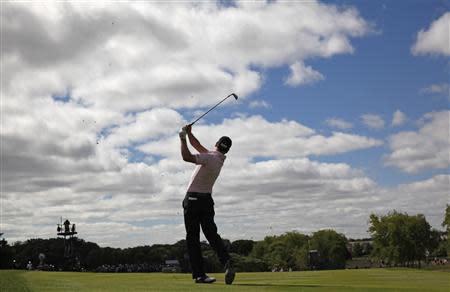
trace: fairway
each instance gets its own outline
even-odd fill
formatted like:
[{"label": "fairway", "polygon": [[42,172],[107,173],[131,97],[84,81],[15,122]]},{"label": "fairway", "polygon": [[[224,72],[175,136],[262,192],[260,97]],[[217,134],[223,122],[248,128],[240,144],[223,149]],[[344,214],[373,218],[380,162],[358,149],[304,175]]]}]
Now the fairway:
[{"label": "fairway", "polygon": [[22,271],[0,271],[0,291],[34,291],[41,292],[74,291],[79,292],[106,291],[449,291],[449,272],[411,269],[362,269],[360,270],[342,270],[274,273],[238,273],[234,285],[225,285],[223,274],[210,274],[219,280],[213,284],[194,284],[188,274],[134,273],[127,274],[107,273],[44,272],[34,271],[30,272]]}]

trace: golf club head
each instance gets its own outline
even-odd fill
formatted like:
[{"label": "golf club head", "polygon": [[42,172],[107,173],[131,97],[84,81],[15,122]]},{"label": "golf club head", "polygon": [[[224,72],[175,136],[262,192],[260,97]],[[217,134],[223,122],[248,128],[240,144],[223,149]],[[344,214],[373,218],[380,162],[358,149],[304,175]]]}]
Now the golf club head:
[{"label": "golf club head", "polygon": [[233,93],[229,95],[233,96],[236,100],[238,100],[238,96],[234,93]]}]

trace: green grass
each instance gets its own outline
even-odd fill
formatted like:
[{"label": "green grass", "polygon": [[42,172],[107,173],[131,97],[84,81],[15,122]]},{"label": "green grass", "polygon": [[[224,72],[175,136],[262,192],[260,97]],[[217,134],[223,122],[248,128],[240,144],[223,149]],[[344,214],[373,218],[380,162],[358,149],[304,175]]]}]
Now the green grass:
[{"label": "green grass", "polygon": [[412,269],[362,269],[355,270],[318,271],[274,273],[238,273],[233,285],[225,285],[223,274],[210,274],[219,280],[213,284],[194,284],[188,274],[135,273],[125,274],[93,273],[21,271],[0,271],[0,292],[19,291],[54,292],[59,291],[89,292],[102,291],[106,292],[123,291],[271,291],[421,291],[450,291],[450,271],[436,271]]},{"label": "green grass", "polygon": [[0,292],[8,291],[21,292],[28,292],[32,291],[27,286],[25,280],[22,276],[24,272],[16,271],[0,270]]}]

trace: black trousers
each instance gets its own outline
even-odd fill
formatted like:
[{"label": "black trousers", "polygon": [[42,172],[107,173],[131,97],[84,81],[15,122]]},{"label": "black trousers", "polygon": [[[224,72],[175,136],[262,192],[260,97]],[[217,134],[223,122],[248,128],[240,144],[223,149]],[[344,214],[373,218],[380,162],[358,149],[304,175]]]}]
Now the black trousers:
[{"label": "black trousers", "polygon": [[226,264],[230,257],[219,234],[217,232],[217,227],[214,221],[214,202],[210,194],[188,192],[183,202],[184,216],[184,220],[186,231],[186,238],[187,246],[192,272],[192,277],[195,278],[204,276],[205,274],[200,244],[200,226],[206,238],[217,254],[223,266]]}]

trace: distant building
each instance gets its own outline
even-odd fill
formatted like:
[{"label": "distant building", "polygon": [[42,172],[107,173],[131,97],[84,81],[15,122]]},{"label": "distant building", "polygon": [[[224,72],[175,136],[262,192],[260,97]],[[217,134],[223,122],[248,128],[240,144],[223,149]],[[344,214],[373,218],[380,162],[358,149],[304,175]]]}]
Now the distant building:
[{"label": "distant building", "polygon": [[372,248],[373,244],[373,239],[369,238],[365,238],[363,239],[355,239],[357,240],[351,239],[349,240],[346,246],[349,253],[353,256],[355,251],[355,246],[358,245],[362,248],[362,253],[365,254],[369,253]]},{"label": "distant building", "polygon": [[318,251],[319,250],[309,250],[308,253],[308,265],[311,271],[312,270],[317,270],[319,267],[320,255]]},{"label": "distant building", "polygon": [[181,272],[181,269],[179,261],[176,259],[172,259],[174,260],[167,260],[165,261],[165,265],[163,266],[161,271],[167,273],[177,273]]}]

